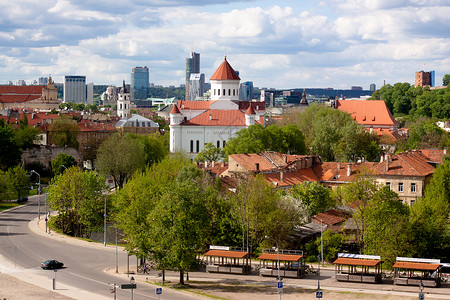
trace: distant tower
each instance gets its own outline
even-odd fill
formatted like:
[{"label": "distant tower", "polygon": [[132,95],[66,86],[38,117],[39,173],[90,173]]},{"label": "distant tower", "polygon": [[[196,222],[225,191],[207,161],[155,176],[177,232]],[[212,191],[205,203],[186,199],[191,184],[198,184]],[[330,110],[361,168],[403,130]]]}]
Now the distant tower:
[{"label": "distant tower", "polygon": [[415,87],[419,87],[418,86],[422,87],[427,86],[431,86],[431,76],[430,72],[427,72],[421,71],[419,72],[415,72]]},{"label": "distant tower", "polygon": [[[253,95],[253,83],[252,81],[248,81],[240,84],[240,100],[245,101],[252,101]],[[238,75],[238,76],[240,75],[236,72]]]},{"label": "distant tower", "polygon": [[123,84],[123,85],[118,95],[117,106],[117,113],[118,117],[126,119],[130,117],[131,116],[130,111],[130,102],[131,104],[130,98],[130,94],[127,90],[124,79]]},{"label": "distant tower", "polygon": [[435,83],[435,71],[433,70],[431,71],[430,72],[430,85],[431,87],[435,87],[436,86]]},{"label": "distant tower", "polygon": [[301,105],[299,106],[308,106],[309,104],[306,98],[306,95],[305,88],[302,95],[302,97],[299,104]]},{"label": "distant tower", "polygon": [[193,100],[195,99],[190,99],[190,90],[189,92],[190,86],[190,82],[191,74],[196,73],[200,73],[200,54],[195,52],[191,52],[191,57],[187,58],[186,59],[186,75],[185,96],[185,100]]},{"label": "distant tower", "polygon": [[376,90],[376,84],[370,84],[370,91],[372,91],[372,92]]},{"label": "distant tower", "polygon": [[256,121],[256,113],[250,104],[246,112],[245,113],[245,124],[247,127],[250,126],[254,125]]}]

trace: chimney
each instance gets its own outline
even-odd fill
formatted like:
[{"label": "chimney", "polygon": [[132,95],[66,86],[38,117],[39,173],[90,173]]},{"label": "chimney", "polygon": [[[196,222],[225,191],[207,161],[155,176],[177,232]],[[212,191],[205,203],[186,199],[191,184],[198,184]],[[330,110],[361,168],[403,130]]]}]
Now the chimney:
[{"label": "chimney", "polygon": [[214,168],[215,164],[215,161],[212,161],[211,163],[211,167]]},{"label": "chimney", "polygon": [[280,172],[280,181],[283,182],[284,182],[284,172],[282,169]]},{"label": "chimney", "polygon": [[255,163],[255,171],[258,172],[259,172],[259,163]]},{"label": "chimney", "polygon": [[337,169],[340,170],[341,168],[341,166],[339,162],[337,165]]},{"label": "chimney", "polygon": [[390,159],[391,159],[390,155],[386,155],[386,160],[385,158],[386,164],[386,172],[390,171],[389,170],[390,164]]},{"label": "chimney", "polygon": [[347,166],[347,177],[351,177],[350,176],[352,172],[351,171],[351,166],[349,163]]}]

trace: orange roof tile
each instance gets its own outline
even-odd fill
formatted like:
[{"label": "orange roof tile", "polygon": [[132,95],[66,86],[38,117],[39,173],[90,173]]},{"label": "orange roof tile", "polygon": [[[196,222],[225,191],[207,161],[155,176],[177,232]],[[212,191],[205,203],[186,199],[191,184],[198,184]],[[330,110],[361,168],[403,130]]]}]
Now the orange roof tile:
[{"label": "orange roof tile", "polygon": [[278,259],[281,261],[289,261],[296,262],[301,260],[303,256],[301,255],[283,254],[279,254],[279,257],[277,253],[262,253],[258,258],[258,259],[263,260],[268,260],[277,261]]},{"label": "orange roof tile", "polygon": [[335,264],[344,265],[359,266],[363,266],[374,267],[381,263],[381,261],[380,260],[370,259],[364,259],[348,258],[340,257],[333,262]]},{"label": "orange roof tile", "polygon": [[440,265],[439,264],[421,263],[413,262],[409,262],[397,261],[393,266],[393,268],[407,269],[416,270],[428,270],[433,271],[438,269]]},{"label": "orange roof tile", "polygon": [[312,216],[313,217],[311,218],[320,223],[321,219],[324,225],[333,226],[341,223],[345,221],[350,217],[341,211],[334,209],[332,209],[325,212]]},{"label": "orange roof tile", "polygon": [[247,115],[254,115],[256,114],[252,106],[250,105],[249,104],[248,108],[245,113]]},{"label": "orange roof tile", "polygon": [[263,156],[259,154],[253,153],[249,154],[246,153],[242,154],[237,154],[229,155],[244,168],[248,171],[252,172],[256,171],[256,164],[259,164],[259,170],[262,171],[272,170],[275,166]]},{"label": "orange roof tile", "polygon": [[42,94],[42,90],[45,86],[36,85],[30,86],[26,86],[6,85],[0,85],[0,94]]},{"label": "orange roof tile", "polygon": [[307,169],[300,169],[293,171],[284,171],[283,175],[283,179],[281,182],[281,172],[271,173],[265,173],[263,174],[268,182],[274,184],[278,187],[287,187],[294,186],[300,184],[304,182],[308,182],[319,181],[319,179],[313,171],[311,167]]},{"label": "orange roof tile", "polygon": [[243,111],[247,110],[249,106],[253,106],[251,107],[256,111],[264,111],[265,109],[265,102],[261,101],[255,101],[257,102],[251,101],[253,102],[247,101],[240,101],[239,104],[239,109]]},{"label": "orange roof tile", "polygon": [[231,258],[243,258],[247,257],[249,253],[248,252],[238,251],[219,250],[210,250],[203,255],[205,256],[226,257]]},{"label": "orange roof tile", "polygon": [[337,100],[336,108],[342,111],[349,113],[357,123],[367,126],[388,126],[395,127],[399,123],[394,119],[385,102],[381,100]]},{"label": "orange roof tile", "polygon": [[443,162],[443,158],[446,154],[444,150],[427,149],[419,150],[423,155],[429,159],[427,160],[433,162],[442,163]]},{"label": "orange roof tile", "polygon": [[174,104],[170,112],[170,114],[180,114],[180,112],[176,104]]},{"label": "orange roof tile", "polygon": [[[378,175],[401,176],[421,176],[419,177],[427,176],[434,173],[436,169],[431,165],[427,163],[428,159],[425,155],[422,154],[418,151],[413,151],[411,152],[400,153],[393,156],[388,162],[386,161],[378,163],[373,167],[374,172]],[[388,171],[387,169],[388,165],[389,167]]]},{"label": "orange roof tile", "polygon": [[0,94],[0,103],[21,103],[38,99],[41,97],[41,94],[36,95],[36,94],[16,95],[8,95]]},{"label": "orange roof tile", "polygon": [[210,79],[211,80],[240,80],[239,76],[236,73],[229,63],[227,62],[226,57],[222,63],[215,72]]}]

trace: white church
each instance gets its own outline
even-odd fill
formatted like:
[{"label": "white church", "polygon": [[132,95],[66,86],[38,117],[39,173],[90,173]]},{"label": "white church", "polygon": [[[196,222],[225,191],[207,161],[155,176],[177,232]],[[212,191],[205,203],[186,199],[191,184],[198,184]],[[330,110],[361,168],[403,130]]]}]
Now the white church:
[{"label": "white church", "polygon": [[233,137],[240,130],[248,127],[257,123],[264,125],[265,102],[257,102],[239,101],[239,94],[240,78],[225,58],[224,60],[210,79],[211,87],[211,101],[180,101],[174,105],[170,113],[170,152],[182,151],[186,153],[190,158],[194,158],[203,149],[205,144],[210,143],[219,148],[223,148],[228,140]]}]

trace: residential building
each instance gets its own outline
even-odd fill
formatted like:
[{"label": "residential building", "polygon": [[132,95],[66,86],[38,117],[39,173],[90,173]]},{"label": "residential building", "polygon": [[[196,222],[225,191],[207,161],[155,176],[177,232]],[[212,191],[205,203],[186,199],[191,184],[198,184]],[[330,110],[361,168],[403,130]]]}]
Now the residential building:
[{"label": "residential building", "polygon": [[86,92],[87,94],[86,85],[86,76],[72,76],[66,75],[68,76],[64,76],[63,100],[64,103],[72,102],[77,103],[86,103]]},{"label": "residential building", "polygon": [[130,93],[131,101],[140,100],[146,100],[149,95],[149,70],[147,66],[142,67],[136,67],[132,68],[131,79],[131,88]]},{"label": "residential building", "polygon": [[236,132],[242,129],[257,123],[264,124],[264,117],[265,106],[264,102],[239,102],[239,77],[228,62],[225,56],[225,59],[210,79],[211,85],[211,101],[180,101],[171,108],[170,115],[170,152],[185,151],[192,159],[201,151],[206,143],[210,142],[217,146],[222,148],[230,138],[235,136]]},{"label": "residential building", "polygon": [[126,118],[119,120],[116,124],[116,129],[120,130],[120,131],[128,133],[141,134],[153,134],[159,132],[159,124],[149,119],[142,116],[136,114],[132,114],[129,118],[125,119]]},{"label": "residential building", "polygon": [[378,128],[389,129],[398,129],[398,122],[394,118],[388,108],[385,102],[381,100],[336,100],[333,105],[336,108],[342,111],[349,113],[352,117],[358,124],[362,125],[366,128],[370,128],[374,129]]}]

